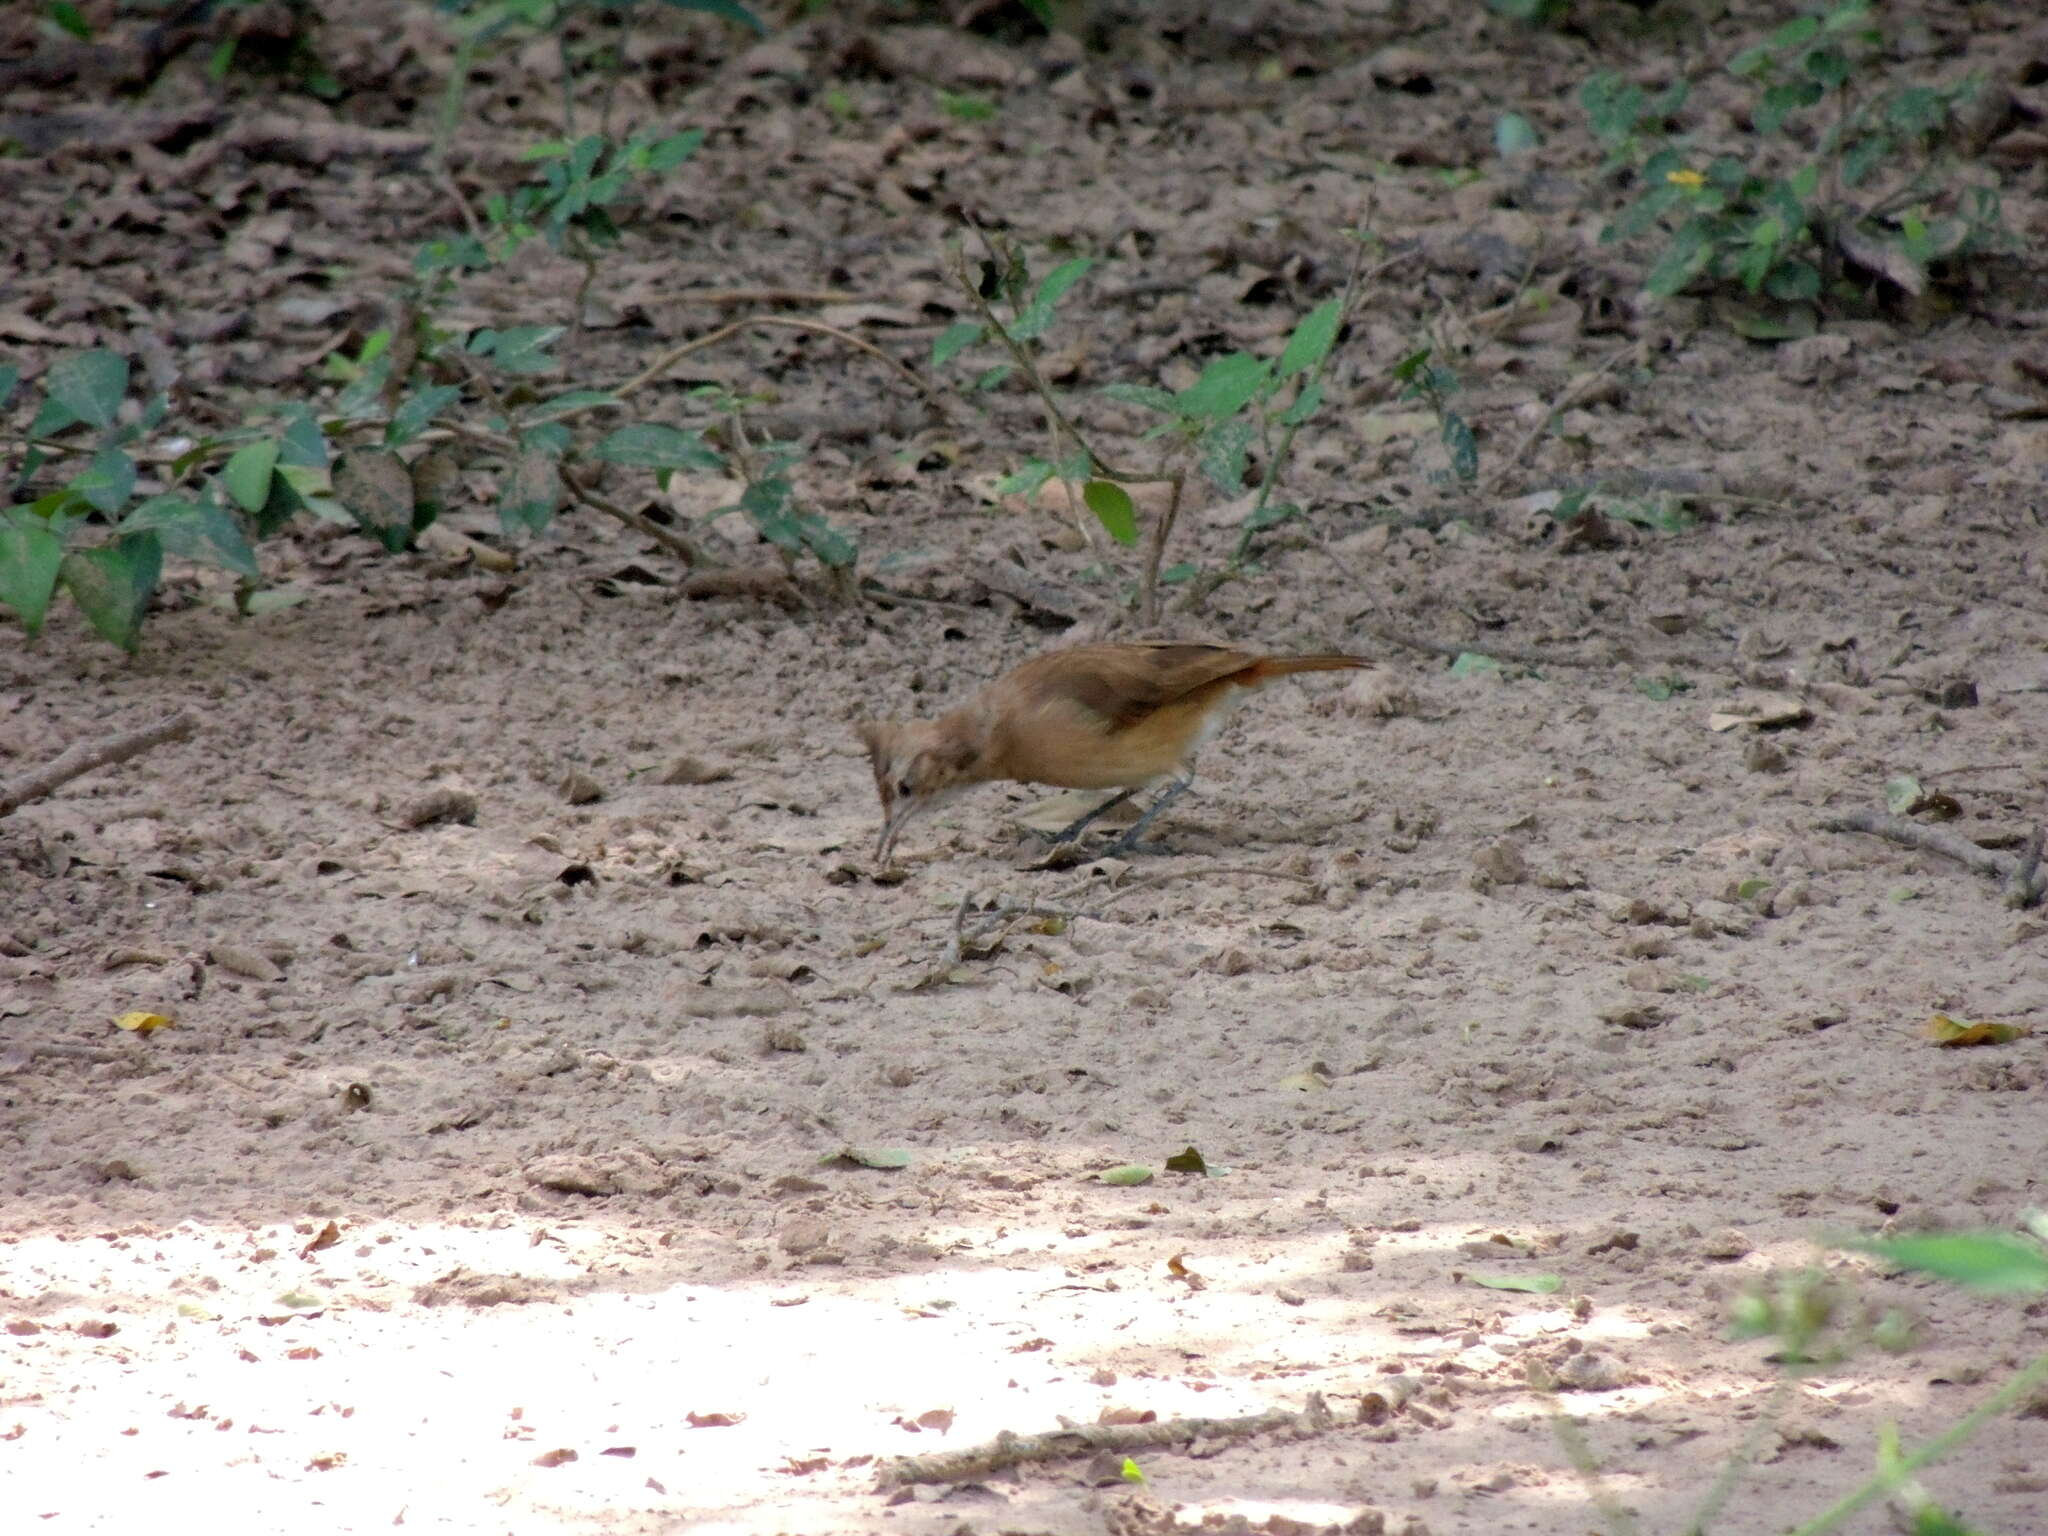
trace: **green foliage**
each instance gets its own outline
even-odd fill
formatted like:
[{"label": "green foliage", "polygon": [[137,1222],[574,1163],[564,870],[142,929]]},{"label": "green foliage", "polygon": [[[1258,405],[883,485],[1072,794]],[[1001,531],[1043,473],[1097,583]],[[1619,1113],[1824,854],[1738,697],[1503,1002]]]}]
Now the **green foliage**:
[{"label": "green foliage", "polygon": [[[1682,1530],[1700,1536],[1717,1523],[1759,1445],[1774,1427],[1798,1380],[1837,1366],[1867,1344],[1895,1353],[1914,1348],[1911,1325],[1896,1310],[1873,1315],[1848,1278],[1812,1266],[1756,1282],[1733,1303],[1730,1332],[1736,1340],[1770,1340],[1782,1375],[1768,1411],[1759,1416],[1746,1444],[1732,1456]],[[1974,1529],[1932,1501],[1917,1479],[1917,1472],[1958,1448],[1999,1416],[2048,1383],[2048,1352],[2036,1357],[1946,1429],[1907,1453],[1893,1424],[1881,1426],[1873,1474],[1819,1513],[1789,1529],[1791,1536],[1819,1536],[1842,1527],[1867,1505],[1890,1500],[1917,1536],[1971,1536]],[[2027,1220],[2031,1235],[2005,1231],[1927,1233],[1837,1239],[1832,1246],[1875,1256],[1897,1270],[1924,1275],[1988,1294],[2040,1295],[2048,1292],[2048,1217],[2032,1212]],[[1598,1488],[1598,1467],[1576,1425],[1559,1418],[1558,1433],[1608,1514],[1620,1508]],[[1787,1529],[1782,1508],[1770,1511],[1774,1528]]]},{"label": "green foliage", "polygon": [[1487,8],[1501,17],[1531,25],[1554,27],[1562,25],[1570,15],[1570,0],[1486,0]]},{"label": "green foliage", "polygon": [[[1081,441],[1063,406],[1031,369],[1032,383],[1044,397],[1057,441],[1072,449],[1061,458],[1033,457],[998,484],[1001,494],[1032,495],[1054,477],[1080,486],[1082,501],[1113,540],[1128,547],[1140,541],[1139,513],[1127,486],[1146,483],[1169,483],[1177,507],[1182,477],[1192,467],[1224,498],[1245,495],[1252,451],[1259,448],[1264,466],[1253,505],[1243,522],[1236,559],[1243,560],[1257,534],[1299,514],[1299,507],[1272,498],[1295,434],[1323,405],[1322,374],[1343,326],[1345,298],[1322,303],[1298,323],[1276,361],[1240,351],[1211,358],[1193,383],[1176,392],[1149,383],[1119,382],[1100,388],[1100,397],[1143,408],[1161,417],[1145,438],[1166,443],[1167,461],[1153,470],[1137,471],[1110,467]],[[982,319],[957,321],[941,332],[931,347],[934,367],[958,361],[973,348],[993,342],[1028,365],[1030,345],[1041,341],[1056,321],[1060,304],[1095,264],[1089,258],[1072,258],[1056,266],[1034,285],[1023,256],[999,243],[993,258],[964,279],[982,303]],[[1009,374],[1008,364],[983,370],[974,387],[989,387]],[[999,319],[992,305],[999,300],[1011,305],[1011,318]],[[1159,579],[1186,580],[1195,572],[1176,568]]]},{"label": "green foliage", "polygon": [[1755,87],[1748,115],[1752,134],[1737,153],[1704,154],[1669,127],[1685,98],[1682,81],[1655,98],[1615,74],[1597,74],[1584,83],[1579,96],[1594,135],[1610,150],[1610,166],[1633,166],[1639,193],[1602,232],[1608,242],[1659,234],[1665,242],[1644,280],[1647,295],[1666,299],[1698,284],[1738,288],[1756,303],[1739,324],[1746,334],[1769,340],[1810,331],[1818,304],[1859,291],[1841,279],[1845,259],[1915,295],[1926,288],[1935,263],[1998,247],[2005,239],[1995,185],[1964,180],[1941,144],[1953,108],[1975,88],[1969,83],[1939,87],[1894,83],[1883,74],[1882,36],[1872,24],[1869,0],[1844,0],[1831,9],[1799,16],[1731,59],[1727,69]]},{"label": "green foliage", "polygon": [[[190,481],[181,495],[166,493],[156,464],[138,460],[169,412],[162,395],[131,403],[129,361],[114,352],[93,350],[63,354],[47,368],[20,469],[0,516],[0,602],[32,637],[41,631],[56,595],[67,592],[98,634],[131,651],[168,555],[227,569],[246,581],[256,574],[247,531],[234,509],[254,479],[247,450],[231,455],[218,474],[191,478],[190,468],[224,449],[226,440],[208,440],[172,463],[172,479]],[[28,494],[46,469],[75,467],[51,488]],[[13,393],[18,379],[10,368],[0,380],[0,404]]]},{"label": "green foliage", "polygon": [[1435,361],[1435,348],[1424,346],[1397,363],[1391,373],[1402,384],[1401,399],[1427,404],[1438,420],[1440,440],[1447,456],[1448,469],[1431,474],[1437,483],[1455,483],[1468,489],[1478,482],[1479,457],[1476,439],[1468,421],[1450,404],[1463,387],[1457,373]]},{"label": "green foliage", "polygon": [[[641,133],[619,142],[599,133],[532,146],[523,157],[541,165],[539,178],[508,193],[494,194],[483,203],[483,235],[465,234],[428,242],[416,253],[415,270],[423,279],[448,278],[491,268],[510,259],[527,241],[542,237],[552,249],[593,265],[599,253],[617,245],[621,231],[613,215],[640,197],[646,181],[676,168],[697,151],[705,136],[701,128],[668,135]],[[506,366],[507,346],[523,346],[532,352],[545,327],[523,327],[508,333],[486,333],[494,338],[513,337],[516,343],[496,338],[500,366]],[[548,365],[533,353],[523,371],[544,371]],[[445,290],[445,281],[428,288],[433,295]]]}]

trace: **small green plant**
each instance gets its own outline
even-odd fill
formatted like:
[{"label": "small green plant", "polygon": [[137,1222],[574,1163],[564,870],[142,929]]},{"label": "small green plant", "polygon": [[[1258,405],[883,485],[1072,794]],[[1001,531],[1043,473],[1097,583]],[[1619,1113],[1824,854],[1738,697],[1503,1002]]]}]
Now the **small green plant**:
[{"label": "small green plant", "polygon": [[1533,26],[1557,27],[1563,25],[1570,13],[1569,0],[1486,0],[1487,9],[1505,18]]},{"label": "small green plant", "polygon": [[[238,594],[245,612],[258,575],[250,533],[292,515],[314,488],[300,461],[309,441],[303,431],[293,436],[290,455],[280,467],[283,442],[275,443],[259,487],[250,459],[237,452],[208,475],[197,471],[208,455],[206,447],[178,451],[156,439],[170,408],[160,392],[129,409],[130,363],[112,351],[96,350],[60,355],[42,377],[42,401],[27,431],[24,452],[0,515],[0,605],[12,611],[32,638],[41,630],[55,595],[68,591],[96,632],[131,651],[168,554],[228,569],[242,579]],[[19,386],[18,369],[0,368],[0,409]],[[40,475],[51,465],[64,472],[59,483],[24,500]]]},{"label": "small green plant", "polygon": [[[1913,1325],[1897,1310],[1872,1311],[1847,1281],[1815,1268],[1805,1268],[1758,1283],[1735,1299],[1729,1337],[1738,1340],[1771,1340],[1779,1375],[1770,1402],[1679,1531],[1685,1536],[1709,1536],[1750,1464],[1780,1420],[1799,1382],[1847,1359],[1866,1346],[1896,1354],[1914,1348]],[[1936,1503],[1916,1479],[1919,1471],[1955,1449],[2048,1383],[2048,1352],[2030,1362],[1955,1423],[1910,1452],[1903,1448],[1895,1425],[1882,1426],[1873,1474],[1826,1508],[1798,1525],[1775,1519],[1792,1536],[1825,1536],[1872,1502],[1891,1501],[1916,1536],[1971,1536],[1970,1528]],[[1923,1274],[1992,1296],[2048,1294],[2048,1217],[2036,1212],[2027,1216],[2028,1233],[1982,1231],[1837,1238],[1830,1246],[1871,1255],[1894,1270]],[[1552,1421],[1570,1458],[1586,1483],[1612,1536],[1634,1536],[1635,1519],[1601,1484],[1598,1465],[1577,1423],[1560,1415]]]},{"label": "small green plant", "polygon": [[573,304],[579,325],[584,303],[597,277],[602,253],[616,246],[621,234],[612,212],[637,199],[646,180],[674,169],[692,156],[704,141],[704,130],[694,129],[670,135],[637,134],[619,143],[597,133],[571,141],[549,141],[526,150],[524,158],[541,164],[541,177],[508,193],[495,193],[485,200],[480,231],[429,243],[417,254],[416,269],[422,277],[482,270],[505,262],[532,238],[543,237],[552,249],[581,263],[585,274]]},{"label": "small green plant", "polygon": [[[932,359],[940,367],[983,342],[999,345],[1008,359],[983,368],[972,387],[987,390],[1020,369],[1041,398],[1048,422],[1049,452],[1029,458],[997,487],[1005,494],[1034,495],[1052,479],[1064,482],[1115,543],[1131,547],[1147,536],[1135,598],[1142,624],[1157,623],[1159,584],[1190,579],[1194,567],[1160,568],[1190,471],[1197,473],[1223,498],[1252,495],[1232,564],[1242,563],[1260,533],[1302,514],[1299,506],[1275,496],[1297,434],[1324,403],[1323,376],[1344,323],[1358,274],[1356,266],[1344,293],[1316,307],[1297,324],[1276,360],[1236,351],[1210,359],[1194,382],[1177,391],[1135,382],[1102,387],[1100,396],[1153,411],[1163,418],[1144,433],[1144,441],[1163,443],[1163,460],[1153,468],[1117,467],[1094,450],[1036,366],[1034,349],[1052,326],[1061,302],[1095,264],[1088,257],[1066,260],[1033,284],[1025,257],[1000,238],[989,238],[990,259],[971,269],[963,255],[957,275],[979,318],[957,321],[934,341]],[[1165,484],[1168,501],[1143,531],[1130,486]],[[1255,488],[1246,485],[1254,449],[1258,449],[1260,468]],[[1007,320],[997,315],[998,302],[1010,309]]]},{"label": "small green plant", "polygon": [[935,92],[936,103],[943,112],[960,122],[973,123],[992,121],[998,116],[1000,110],[996,102],[984,95],[972,92],[957,92],[941,89]]},{"label": "small green plant", "polygon": [[1769,338],[1811,331],[1818,305],[1861,295],[1845,264],[1881,276],[1912,295],[1926,289],[1934,263],[1995,248],[2005,240],[1995,183],[1967,179],[1942,146],[1952,111],[1974,86],[1897,85],[1882,76],[1882,35],[1872,23],[1869,0],[1845,0],[1829,10],[1799,16],[1729,61],[1728,70],[1757,87],[1748,115],[1755,139],[1745,153],[1706,154],[1668,127],[1685,100],[1682,82],[1655,97],[1609,73],[1592,76],[1579,93],[1593,132],[1610,151],[1610,165],[1634,165],[1640,194],[1603,230],[1603,239],[1620,242],[1661,230],[1667,242],[1645,279],[1646,294],[1666,299],[1698,283],[1731,285],[1775,306],[1744,323],[1745,333]]},{"label": "small green plant", "polygon": [[1431,473],[1431,479],[1440,485],[1454,483],[1462,489],[1472,489],[1479,477],[1479,455],[1476,439],[1468,421],[1451,405],[1455,396],[1463,389],[1458,373],[1436,361],[1437,348],[1425,345],[1397,363],[1391,373],[1402,384],[1401,399],[1426,405],[1438,420],[1440,440],[1447,458],[1447,469]]}]

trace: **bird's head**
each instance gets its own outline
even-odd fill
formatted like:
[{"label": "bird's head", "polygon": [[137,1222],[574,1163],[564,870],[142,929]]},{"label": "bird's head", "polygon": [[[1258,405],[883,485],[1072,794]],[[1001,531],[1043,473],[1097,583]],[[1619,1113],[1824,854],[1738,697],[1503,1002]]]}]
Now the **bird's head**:
[{"label": "bird's head", "polygon": [[868,749],[883,814],[883,825],[875,852],[878,863],[886,860],[898,834],[913,816],[945,800],[975,779],[972,771],[975,755],[970,746],[947,728],[946,720],[899,722],[863,721],[855,728]]}]

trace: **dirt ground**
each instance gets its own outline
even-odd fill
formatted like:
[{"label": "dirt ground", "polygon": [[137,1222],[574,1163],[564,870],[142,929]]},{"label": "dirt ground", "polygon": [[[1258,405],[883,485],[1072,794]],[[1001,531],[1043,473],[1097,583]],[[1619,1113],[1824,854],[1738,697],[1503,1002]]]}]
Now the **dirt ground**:
[{"label": "dirt ground", "polygon": [[[1831,323],[1820,347],[1742,341],[1697,300],[1639,305],[1644,253],[1597,242],[1608,199],[1572,91],[1601,64],[1653,83],[1691,72],[1701,132],[1732,132],[1722,59],[1781,12],[1601,13],[1587,34],[1517,28],[1472,3],[1162,7],[1094,52],[985,15],[982,31],[812,17],[759,41],[677,12],[641,27],[613,116],[712,133],[642,209],[596,287],[562,387],[615,380],[724,320],[759,312],[823,319],[918,369],[962,304],[945,267],[963,208],[1033,252],[1101,257],[1048,341],[1079,411],[1133,454],[1141,414],[1091,394],[1115,380],[1185,384],[1216,351],[1267,350],[1343,282],[1357,220],[1403,259],[1367,284],[1289,485],[1310,511],[1167,633],[1377,657],[1375,672],[1280,685],[1240,712],[1147,858],[1044,871],[1016,818],[1038,795],[983,788],[909,831],[900,882],[874,879],[875,792],[851,722],[933,710],[1049,644],[1131,633],[1129,562],[984,491],[1045,439],[1030,395],[942,371],[937,406],[830,335],[759,329],[690,355],[660,402],[680,422],[705,381],[769,390],[759,427],[802,442],[801,494],[858,540],[874,587],[854,605],[802,571],[791,602],[683,596],[674,559],[632,531],[582,514],[519,546],[480,500],[450,524],[519,558],[511,574],[311,525],[263,550],[297,607],[235,621],[217,574],[178,566],[132,660],[61,610],[39,643],[0,654],[0,780],[178,708],[198,732],[0,819],[0,1505],[44,1531],[1013,1532],[1612,1531],[1552,1419],[1575,1418],[1611,1508],[1673,1533],[1738,1449],[1755,1457],[1714,1531],[1783,1531],[1862,1481],[1889,1422],[1912,1444],[1952,1423],[2048,1344],[2048,1307],[1965,1295],[1820,1246],[1829,1234],[2007,1225],[2048,1200],[2048,921],[1952,861],[1819,826],[1908,774],[1957,802],[1955,831],[2014,847],[2048,799],[2048,355],[2048,30],[2015,7],[1892,7],[1907,63],[1937,77],[1979,67],[2015,94],[1989,142],[2017,252],[1973,264],[1969,284]],[[317,34],[333,104],[184,52],[130,102],[105,78],[9,78],[0,343],[33,376],[66,347],[115,346],[165,370],[209,430],[282,393],[317,391],[318,360],[380,323],[417,247],[456,217],[419,156],[451,50],[430,8],[354,0]],[[1775,1396],[1767,1344],[1729,1341],[1730,1300],[1810,1263],[1918,1326],[1908,1352],[1862,1350]],[[552,43],[485,55],[450,162],[469,197],[517,184],[516,147],[563,129]],[[1984,1532],[2048,1531],[2048,1401],[2035,1401],[1923,1475]],[[1236,1437],[1121,1450],[884,1489],[891,1460],[1084,1424],[1258,1416]],[[1477,494],[1444,489],[1441,451],[1387,372],[1427,334],[1453,349],[1482,456]],[[1531,498],[1596,477],[1687,491],[1688,528],[1559,530]],[[564,315],[582,273],[541,248],[460,290],[451,324]],[[1244,507],[1199,503],[1169,558],[1220,567]],[[1942,1051],[1920,1036],[1933,1011],[2034,1026],[2012,1045]],[[616,495],[700,516],[719,494],[687,479],[668,500],[622,472]],[[410,823],[437,790],[474,795],[474,822]],[[1775,694],[1799,706],[1779,727],[1709,724]],[[703,299],[705,289],[838,291],[829,303]],[[1505,109],[1544,139],[1511,163],[1492,148]],[[735,564],[762,554],[729,516],[703,537]],[[21,17],[3,40],[15,65],[56,48]],[[111,1022],[138,1009],[177,1021],[145,1038]],[[948,112],[938,91],[985,96],[993,117]],[[1574,378],[1604,379],[1540,429]]]}]

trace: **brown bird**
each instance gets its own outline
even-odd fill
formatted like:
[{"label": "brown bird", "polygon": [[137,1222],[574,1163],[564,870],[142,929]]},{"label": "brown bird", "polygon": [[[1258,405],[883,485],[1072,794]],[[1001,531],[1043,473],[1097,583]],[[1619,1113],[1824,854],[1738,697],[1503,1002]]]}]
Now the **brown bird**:
[{"label": "brown bird", "polygon": [[1174,780],[1115,847],[1134,850],[1144,829],[1189,785],[1196,751],[1221,729],[1235,703],[1277,678],[1300,672],[1362,668],[1373,663],[1349,654],[1270,656],[1207,644],[1134,643],[1082,645],[1039,655],[1007,673],[964,704],[932,720],[861,723],[856,729],[869,750],[884,818],[875,858],[884,860],[910,818],[976,783],[1010,780],[1069,788],[1121,790],[1058,834],[1056,845],[1073,839],[1100,815],[1155,780],[1171,775]]}]

